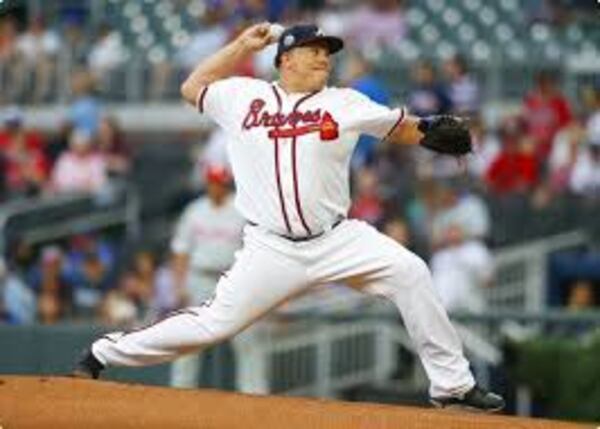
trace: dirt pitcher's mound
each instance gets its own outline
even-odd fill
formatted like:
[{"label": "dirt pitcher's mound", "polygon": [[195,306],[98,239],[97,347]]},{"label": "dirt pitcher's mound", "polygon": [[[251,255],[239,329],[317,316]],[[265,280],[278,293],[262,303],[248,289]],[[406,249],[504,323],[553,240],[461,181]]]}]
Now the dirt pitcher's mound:
[{"label": "dirt pitcher's mound", "polygon": [[264,396],[253,396],[208,390],[189,390],[143,386],[63,378],[50,378],[3,376],[0,380],[0,429],[48,428],[187,428],[244,429],[249,428],[272,429],[330,429],[369,428],[420,429],[430,428],[443,429],[498,428],[507,429],[530,428],[559,429],[592,427],[583,425],[499,416],[494,416],[385,405]]}]

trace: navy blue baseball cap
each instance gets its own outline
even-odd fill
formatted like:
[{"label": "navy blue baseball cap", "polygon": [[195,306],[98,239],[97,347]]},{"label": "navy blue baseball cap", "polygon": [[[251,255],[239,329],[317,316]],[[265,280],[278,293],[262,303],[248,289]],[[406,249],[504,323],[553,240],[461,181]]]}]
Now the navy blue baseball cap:
[{"label": "navy blue baseball cap", "polygon": [[344,41],[338,37],[325,35],[316,25],[308,24],[302,24],[290,27],[284,30],[279,39],[277,53],[275,57],[275,66],[279,67],[282,54],[296,47],[305,45],[312,42],[318,41],[322,41],[326,43],[329,49],[329,54],[334,54],[344,48]]}]

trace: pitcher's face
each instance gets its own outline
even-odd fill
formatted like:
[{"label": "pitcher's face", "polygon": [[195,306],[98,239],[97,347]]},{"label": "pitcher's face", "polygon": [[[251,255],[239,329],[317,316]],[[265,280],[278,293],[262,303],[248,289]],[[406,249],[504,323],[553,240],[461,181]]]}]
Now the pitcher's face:
[{"label": "pitcher's face", "polygon": [[327,84],[331,71],[331,60],[328,46],[325,42],[317,41],[296,47],[282,55],[281,70],[282,74],[292,74],[299,78],[298,80],[306,83],[306,92],[316,91],[321,89]]}]

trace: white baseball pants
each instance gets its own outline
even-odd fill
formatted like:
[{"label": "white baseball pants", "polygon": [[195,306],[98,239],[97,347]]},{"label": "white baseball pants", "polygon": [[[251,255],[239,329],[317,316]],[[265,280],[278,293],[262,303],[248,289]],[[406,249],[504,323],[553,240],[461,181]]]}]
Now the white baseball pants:
[{"label": "white baseball pants", "polygon": [[[269,392],[267,373],[263,359],[256,355],[256,337],[259,336],[265,322],[261,319],[232,339],[230,344],[236,357],[235,388],[238,392],[253,394],[265,394]],[[171,387],[188,388],[198,387],[202,372],[204,360],[194,352],[177,358],[171,366],[170,383]],[[188,290],[193,296],[192,306],[199,305],[212,297],[218,283],[218,277],[191,270],[186,281]]]},{"label": "white baseball pants", "polygon": [[173,360],[182,354],[197,351],[233,336],[278,305],[317,284],[342,283],[368,294],[387,298],[397,306],[430,380],[430,396],[435,397],[463,394],[475,384],[462,350],[461,342],[432,287],[429,269],[422,259],[362,221],[346,220],[331,231],[309,241],[293,242],[254,226],[246,226],[244,233],[244,248],[237,253],[234,266],[219,279],[214,299],[199,306],[183,309],[152,325],[132,332],[117,332],[106,335],[92,344],[92,351],[99,361],[108,366],[139,366],[155,364]]},{"label": "white baseball pants", "polygon": [[[192,353],[180,357],[175,360],[171,366],[171,374],[170,385],[174,387],[187,388],[191,388],[198,387],[201,371],[202,373],[202,361],[196,354]],[[214,276],[206,275],[192,267],[188,272],[186,283],[187,291],[192,298],[191,306],[196,306],[211,298],[214,292],[218,279]]]}]

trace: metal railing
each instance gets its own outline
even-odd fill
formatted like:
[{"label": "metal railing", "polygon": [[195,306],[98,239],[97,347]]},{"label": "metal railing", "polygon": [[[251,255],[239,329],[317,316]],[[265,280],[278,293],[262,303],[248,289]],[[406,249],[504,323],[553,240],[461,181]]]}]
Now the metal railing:
[{"label": "metal railing", "polygon": [[553,252],[585,246],[588,241],[587,235],[579,230],[570,232],[522,244],[500,249],[495,252],[495,259],[496,273],[494,285],[487,290],[487,296],[488,306],[492,309],[510,309],[514,310],[521,309],[525,311],[540,311],[544,309],[547,283],[547,268],[548,258]]},{"label": "metal railing", "polygon": [[[396,310],[379,310],[375,312],[329,313],[302,312],[287,318],[285,323],[304,327],[299,331],[288,326],[286,335],[267,334],[252,344],[253,352],[244,355],[241,359],[263,359],[252,368],[262,368],[266,381],[261,384],[268,387],[268,393],[325,397],[338,397],[343,389],[364,385],[390,385],[389,380],[390,375],[398,363],[395,351],[398,345],[414,353],[413,346],[403,325],[399,323]],[[543,335],[565,336],[575,328],[584,333],[600,329],[600,311],[580,314],[556,310],[549,312],[496,311],[482,315],[468,314],[454,315],[452,319],[462,338],[465,350],[477,375],[478,381],[485,386],[490,382],[490,369],[501,364],[503,359],[501,344],[507,337],[518,340]],[[419,394],[426,391],[429,383],[419,362],[415,357],[409,377],[394,381],[395,387],[403,392],[412,391]],[[531,411],[531,398],[527,386],[519,386],[515,406],[520,415],[529,415]],[[278,323],[277,319],[269,319],[263,330],[276,329]]]}]

